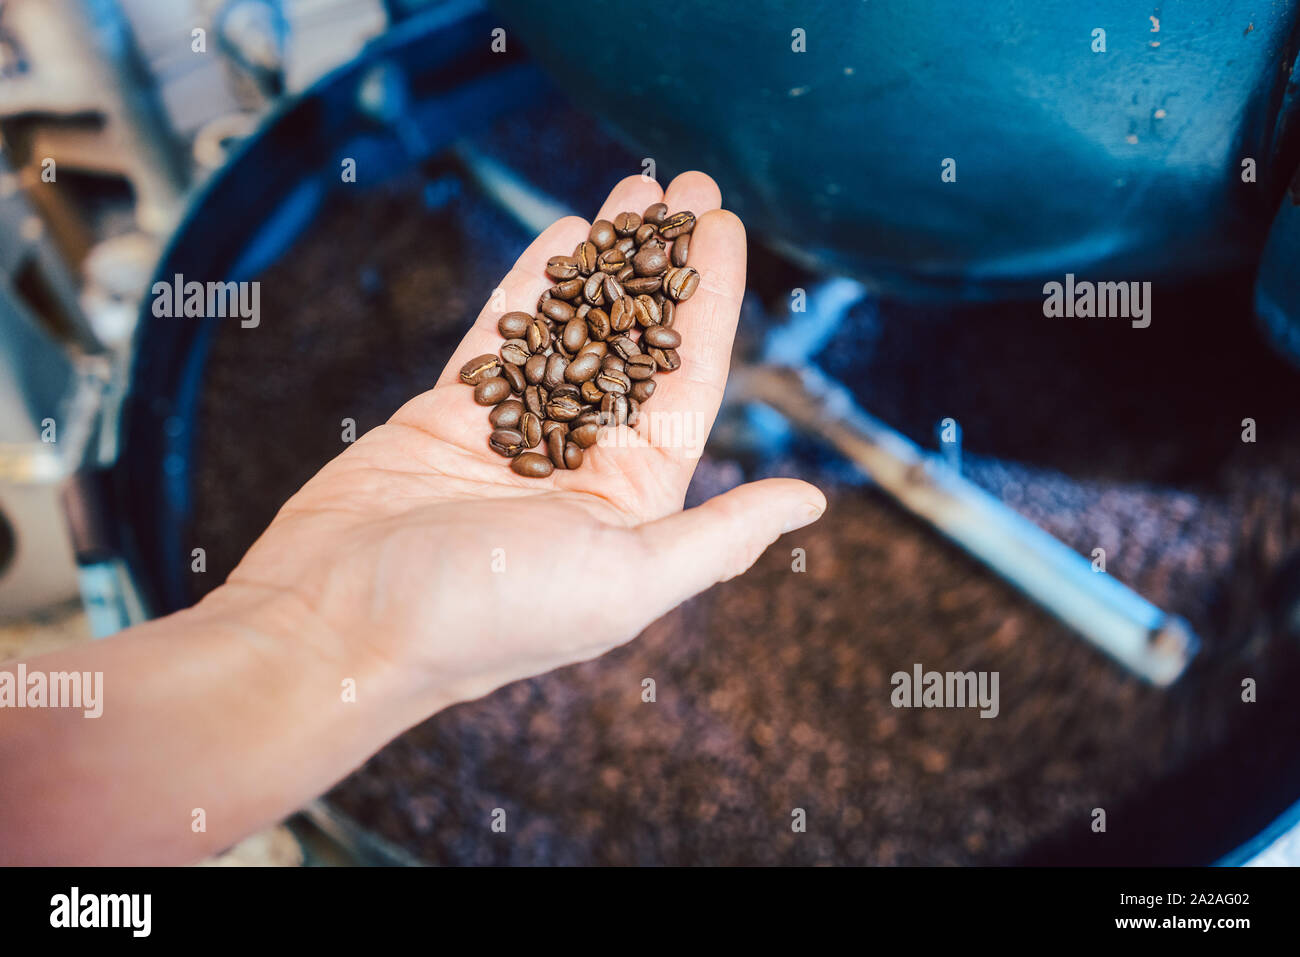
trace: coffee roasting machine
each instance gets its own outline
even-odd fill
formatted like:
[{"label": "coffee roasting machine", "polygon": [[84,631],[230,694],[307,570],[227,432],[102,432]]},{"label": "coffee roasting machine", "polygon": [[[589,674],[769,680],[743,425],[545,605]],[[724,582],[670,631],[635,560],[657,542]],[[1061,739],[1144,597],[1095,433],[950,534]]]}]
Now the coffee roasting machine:
[{"label": "coffee roasting machine", "polygon": [[[469,190],[502,219],[501,236],[535,233],[561,214],[584,213],[609,182],[653,158],[661,173],[699,167],[713,174],[759,246],[808,289],[806,312],[763,310],[737,356],[717,441],[747,463],[800,455],[810,442],[1029,600],[1110,660],[1116,686],[1137,678],[1150,696],[1173,692],[1213,637],[1114,574],[1098,573],[1096,557],[1053,534],[965,469],[960,419],[952,421],[931,453],[915,428],[891,427],[853,377],[817,358],[878,296],[932,311],[1025,302],[1065,275],[1151,282],[1159,292],[1206,273],[1245,288],[1254,321],[1276,355],[1300,363],[1300,10],[1284,3],[1264,16],[1244,2],[1201,4],[1161,20],[1110,0],[1086,10],[1055,0],[1017,19],[955,0],[893,5],[821,4],[795,14],[774,0],[718,4],[688,11],[613,1],[589,30],[575,31],[527,1],[316,3],[351,28],[328,73],[293,65],[306,2],[201,3],[215,56],[200,62],[234,92],[183,122],[175,114],[195,70],[151,58],[124,0],[10,0],[0,6],[0,208],[4,385],[0,386],[0,614],[23,614],[79,592],[101,636],[195,600],[188,559],[203,486],[203,410],[215,400],[207,365],[222,347],[216,324],[158,319],[142,300],[153,279],[179,274],[221,281],[254,279],[281,262],[333,203],[342,156],[367,172],[367,190],[413,176],[429,209],[446,209]],[[1225,828],[1209,859],[1277,861],[1299,853],[1300,759],[1291,759],[1268,795],[1250,795],[1249,835]],[[541,137],[531,160],[501,144],[537,132],[528,118],[564,96],[590,124],[591,159],[577,159]],[[324,800],[308,810],[313,822],[362,859],[407,860],[413,856]],[[1300,575],[1283,559],[1259,592],[1280,635],[1300,639]],[[678,37],[661,45],[643,83],[610,84],[625,37]],[[92,185],[65,193],[39,187],[45,156]]]}]

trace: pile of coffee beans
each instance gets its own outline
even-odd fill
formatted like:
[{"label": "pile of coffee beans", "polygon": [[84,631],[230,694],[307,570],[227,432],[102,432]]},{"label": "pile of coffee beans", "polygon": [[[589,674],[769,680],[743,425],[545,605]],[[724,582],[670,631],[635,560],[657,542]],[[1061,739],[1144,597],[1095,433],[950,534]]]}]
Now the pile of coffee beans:
[{"label": "pile of coffee beans", "polygon": [[497,355],[485,354],[470,360],[460,369],[460,380],[473,387],[477,404],[490,407],[488,447],[510,460],[513,471],[527,477],[543,478],[557,469],[576,469],[583,463],[584,451],[596,442],[601,426],[636,425],[642,407],[655,392],[655,373],[678,369],[681,335],[673,328],[676,305],[689,299],[699,286],[699,274],[687,264],[695,216],[688,211],[670,213],[665,203],[655,203],[642,213],[622,212],[611,221],[598,219],[572,254],[551,256],[545,270],[554,283],[538,300],[536,314],[511,311],[499,318],[498,328],[505,341]]}]

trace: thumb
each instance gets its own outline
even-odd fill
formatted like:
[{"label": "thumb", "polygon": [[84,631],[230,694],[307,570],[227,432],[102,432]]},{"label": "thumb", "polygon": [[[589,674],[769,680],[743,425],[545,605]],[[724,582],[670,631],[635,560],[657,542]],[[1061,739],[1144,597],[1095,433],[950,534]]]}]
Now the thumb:
[{"label": "thumb", "polygon": [[792,479],[766,479],[736,487],[695,507],[640,526],[637,530],[648,553],[646,566],[658,570],[655,596],[665,600],[664,612],[717,583],[744,573],[779,536],[817,521],[827,506],[824,494],[812,484]]}]

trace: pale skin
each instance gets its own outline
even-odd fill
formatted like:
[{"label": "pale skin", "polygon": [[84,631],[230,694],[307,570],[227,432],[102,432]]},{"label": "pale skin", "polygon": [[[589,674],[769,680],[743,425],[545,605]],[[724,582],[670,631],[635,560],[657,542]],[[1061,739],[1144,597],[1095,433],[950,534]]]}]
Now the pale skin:
[{"label": "pale skin", "polygon": [[[584,240],[590,224],[573,216],[554,223],[526,249],[464,338],[433,389],[416,397],[329,463],[288,501],[228,579],[197,606],[103,640],[26,661],[28,670],[103,672],[103,715],[92,720],[71,709],[0,709],[0,863],[175,864],[197,861],[284,817],[333,785],[399,733],[454,703],[472,700],[510,682],[604,654],[692,595],[745,571],[778,536],[817,520],[827,503],[815,486],[789,478],[745,484],[688,511],[681,508],[703,439],[721,401],[745,279],[745,231],[709,177],[695,171],[678,177],[666,189],[635,175],[617,184],[598,218],[659,203],[697,213],[690,258],[703,277],[696,295],[679,307],[675,327],[683,333],[680,369],[662,377],[646,411],[687,416],[705,427],[692,449],[648,445],[643,438],[590,448],[583,467],[540,480],[517,477],[486,444],[486,413],[456,374],[467,359],[500,348],[496,320],[504,310],[531,310],[546,286],[545,259]],[[586,602],[558,583],[594,580],[600,591]]]}]

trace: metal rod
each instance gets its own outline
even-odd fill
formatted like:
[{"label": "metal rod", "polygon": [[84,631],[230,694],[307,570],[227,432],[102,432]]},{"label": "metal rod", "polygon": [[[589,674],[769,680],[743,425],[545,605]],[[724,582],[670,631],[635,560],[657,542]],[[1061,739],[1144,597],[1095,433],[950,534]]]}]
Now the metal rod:
[{"label": "metal rod", "polygon": [[771,364],[734,368],[728,387],[728,400],[759,401],[786,416],[792,423],[824,438],[867,473],[885,491],[1106,654],[1143,679],[1158,686],[1169,686],[1181,675],[1199,648],[1199,641],[1186,622],[1161,610],[1108,574],[1094,572],[1089,561],[930,454],[859,407],[848,392],[811,367],[796,369]]}]

